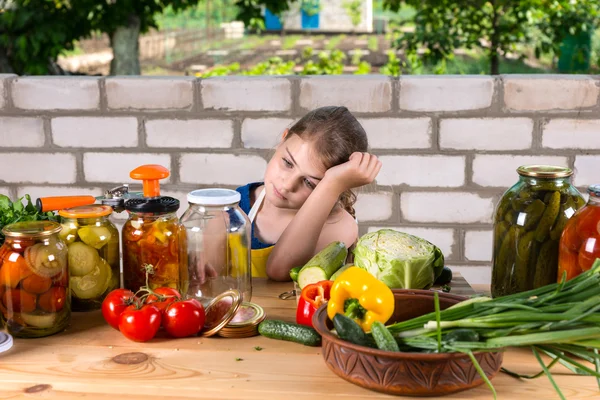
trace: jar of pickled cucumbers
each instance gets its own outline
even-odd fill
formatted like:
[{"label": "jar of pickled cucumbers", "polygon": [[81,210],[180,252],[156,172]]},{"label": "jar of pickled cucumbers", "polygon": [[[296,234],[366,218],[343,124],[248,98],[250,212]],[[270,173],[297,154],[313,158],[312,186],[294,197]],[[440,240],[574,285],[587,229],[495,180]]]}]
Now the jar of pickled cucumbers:
[{"label": "jar of pickled cucumbers", "polygon": [[124,287],[135,292],[146,285],[146,267],[151,265],[152,273],[148,275],[148,283],[151,288],[168,287],[177,289],[183,294],[187,292],[188,284],[188,278],[185,230],[178,220],[176,213],[179,207],[179,201],[173,197],[159,196],[151,198],[140,198],[130,199],[125,202],[125,208],[129,213],[129,217],[122,229]]},{"label": "jar of pickled cucumbers", "polygon": [[537,165],[518,167],[519,181],[503,195],[496,209],[494,220],[494,239],[491,293],[495,297],[526,291],[556,282],[557,278],[558,252],[559,242],[563,230],[568,220],[585,202],[579,191],[571,183],[572,170],[564,167]]},{"label": "jar of pickled cucumbers", "polygon": [[47,221],[33,221],[10,224],[4,227],[2,231],[6,239],[0,250],[0,315],[8,330],[14,337],[31,338],[47,336],[64,330],[69,323],[71,314],[69,279],[67,264],[67,247],[58,234],[61,229],[60,223]]},{"label": "jar of pickled cucumbers", "polygon": [[590,269],[597,258],[600,258],[600,185],[593,185],[588,188],[589,198],[587,204],[577,211],[565,226],[560,240],[558,270],[558,280],[560,281],[565,273],[567,281]]},{"label": "jar of pickled cucumbers", "polygon": [[60,210],[59,214],[62,218],[62,229],[59,235],[68,246],[68,264],[70,276],[70,283],[73,311],[87,311],[100,309],[105,296],[120,285],[119,232],[109,218],[113,209],[109,206],[95,204]]}]

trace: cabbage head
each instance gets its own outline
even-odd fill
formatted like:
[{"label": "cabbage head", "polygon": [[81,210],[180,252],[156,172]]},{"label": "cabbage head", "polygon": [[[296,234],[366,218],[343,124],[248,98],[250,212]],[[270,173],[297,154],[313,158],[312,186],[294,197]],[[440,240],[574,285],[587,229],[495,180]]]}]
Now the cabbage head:
[{"label": "cabbage head", "polygon": [[444,264],[444,258],[441,249],[424,239],[405,233],[389,229],[383,229],[363,235],[359,240],[354,250],[354,261],[355,265],[367,270],[390,288],[405,289],[427,289],[432,286],[436,278],[441,274]]}]

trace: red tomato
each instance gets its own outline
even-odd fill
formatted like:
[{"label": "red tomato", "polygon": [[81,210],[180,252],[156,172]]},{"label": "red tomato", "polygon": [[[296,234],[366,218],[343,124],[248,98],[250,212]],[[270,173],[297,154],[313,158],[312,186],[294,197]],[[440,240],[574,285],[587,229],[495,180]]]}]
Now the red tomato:
[{"label": "red tomato", "polygon": [[159,309],[153,305],[145,305],[138,309],[138,305],[130,305],[121,314],[119,324],[119,329],[124,336],[131,340],[139,342],[144,342],[153,338],[156,334],[161,324],[161,314]]},{"label": "red tomato", "polygon": [[194,335],[198,333],[203,327],[205,320],[205,311],[201,303],[194,299],[189,299],[187,300],[174,302],[167,307],[163,319],[163,326],[165,329],[171,336],[180,338]]},{"label": "red tomato", "polygon": [[168,305],[173,302],[181,298],[180,292],[175,289],[167,287],[160,287],[154,290],[154,292],[160,295],[165,296],[170,296],[163,301],[159,301],[159,297],[152,295],[148,296],[145,302],[147,304],[151,304],[157,307],[161,312],[163,314]]},{"label": "red tomato", "polygon": [[115,289],[108,294],[103,301],[101,308],[103,316],[107,323],[115,329],[119,329],[120,314],[136,300],[132,291],[124,289]]},{"label": "red tomato", "polygon": [[47,312],[57,312],[62,310],[66,301],[66,291],[64,287],[57,286],[52,288],[43,294],[38,297],[38,306],[43,310]]},{"label": "red tomato", "polygon": [[579,251],[578,260],[579,266],[583,272],[589,270],[597,258],[600,258],[600,236],[594,236],[589,238],[583,242]]}]

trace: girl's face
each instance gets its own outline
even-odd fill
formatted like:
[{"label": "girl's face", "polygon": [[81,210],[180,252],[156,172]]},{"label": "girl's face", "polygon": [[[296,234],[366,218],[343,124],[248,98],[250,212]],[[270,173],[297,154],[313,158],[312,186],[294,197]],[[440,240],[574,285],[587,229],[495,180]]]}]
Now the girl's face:
[{"label": "girl's face", "polygon": [[264,180],[267,200],[278,208],[295,209],[300,209],[308,197],[323,177],[326,170],[313,148],[313,142],[303,140],[298,135],[292,135],[280,143],[274,155],[268,164]]}]

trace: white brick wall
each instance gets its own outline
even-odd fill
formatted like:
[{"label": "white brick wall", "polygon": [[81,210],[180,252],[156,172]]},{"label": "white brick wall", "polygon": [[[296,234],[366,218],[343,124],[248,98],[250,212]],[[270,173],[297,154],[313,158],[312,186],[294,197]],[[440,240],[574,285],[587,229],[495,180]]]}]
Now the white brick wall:
[{"label": "white brick wall", "polygon": [[573,181],[576,186],[580,187],[595,184],[600,184],[600,155],[591,156],[577,155],[575,159],[574,168],[575,166],[575,172]]},{"label": "white brick wall", "polygon": [[440,248],[445,258],[453,258],[454,256],[452,249],[454,245],[454,229],[423,228],[407,226],[403,226],[390,228],[389,227],[378,227],[369,227],[367,231],[372,232],[381,229],[392,229],[420,237],[432,243]]},{"label": "white brick wall", "polygon": [[59,117],[51,120],[51,126],[53,142],[56,145],[62,147],[102,148],[123,147],[134,147],[138,145],[138,135],[137,131],[138,127],[137,119],[133,117]]},{"label": "white brick wall", "polygon": [[467,231],[465,234],[465,259],[472,261],[491,261],[492,257],[493,239],[493,231],[489,230],[483,231]]},{"label": "white brick wall", "polygon": [[40,147],[44,145],[45,141],[43,125],[42,119],[38,118],[1,117],[0,118],[0,147]]},{"label": "white brick wall", "polygon": [[145,122],[146,132],[147,136],[146,140],[148,147],[177,148],[226,148],[231,147],[233,136],[233,121],[229,120],[151,120]]},{"label": "white brick wall", "polygon": [[7,85],[8,87],[8,79],[13,78],[11,77],[16,77],[16,75],[8,74],[0,74],[0,109],[4,108],[6,104],[6,97],[8,90]]},{"label": "white brick wall", "polygon": [[440,146],[442,149],[479,150],[521,150],[530,148],[532,144],[533,128],[533,120],[526,118],[462,118],[458,119],[443,119],[440,123]]},{"label": "white brick wall", "polygon": [[382,76],[369,76],[359,80],[345,76],[330,76],[324,77],[316,76],[303,79],[300,85],[300,104],[304,109],[311,110],[318,107],[335,105],[342,106],[346,106],[350,111],[357,112],[384,112],[391,109],[392,90],[391,81],[388,77]]},{"label": "white brick wall", "polygon": [[416,187],[458,187],[463,185],[465,181],[465,156],[439,156],[383,156],[379,157],[382,163],[382,168],[376,180],[378,185],[402,185],[404,184]]},{"label": "white brick wall", "polygon": [[566,157],[548,156],[519,156],[497,155],[476,155],[473,162],[473,182],[481,186],[492,187],[509,188],[518,181],[519,177],[516,170],[519,166],[541,164],[563,166],[568,166],[568,160]]},{"label": "white brick wall", "polygon": [[558,149],[568,148],[579,149],[600,149],[600,120],[561,119],[553,119],[544,126],[542,140],[542,145],[547,148]]},{"label": "white brick wall", "polygon": [[401,78],[400,95],[400,109],[404,110],[425,112],[471,110],[487,108],[491,105],[494,89],[494,80],[490,77],[480,77],[442,76],[438,77],[422,76],[409,76]]},{"label": "white brick wall", "polygon": [[100,105],[99,78],[91,77],[27,77],[15,79],[12,85],[12,97],[15,108],[27,110],[91,110],[98,109]]},{"label": "white brick wall", "polygon": [[[10,197],[11,197],[10,190],[10,188],[6,187],[0,187],[0,194]],[[10,199],[13,200],[15,199]]]},{"label": "white brick wall", "polygon": [[76,178],[76,167],[75,156],[71,154],[47,153],[14,153],[8,154],[6,153],[1,155],[4,168],[0,168],[0,181],[15,183],[54,183],[61,184],[74,183]]},{"label": "white brick wall", "polygon": [[264,159],[258,156],[238,156],[230,154],[182,154],[180,162],[180,178],[183,183],[206,184],[217,184],[239,186],[255,181],[262,181],[267,163]]},{"label": "white brick wall", "polygon": [[563,110],[571,110],[591,107],[596,104],[599,93],[598,82],[590,77],[580,76],[570,76],[566,78],[562,76],[535,75],[509,76],[504,75],[504,99],[506,107],[511,110],[518,111]]},{"label": "white brick wall", "polygon": [[[130,172],[141,165],[150,164],[157,164],[165,167],[171,169],[171,156],[166,154],[130,153],[84,153],[83,160],[84,176],[87,182],[104,182],[114,184],[116,186],[125,183],[130,183],[135,182],[141,184],[141,182],[130,178]],[[171,179],[170,175],[167,179],[160,180],[160,184],[168,183]]]},{"label": "white brick wall", "polygon": [[26,194],[29,194],[34,202],[38,198],[42,197],[65,196],[90,195],[95,197],[103,195],[104,191],[110,188],[93,187],[61,186],[19,186],[17,189],[17,194],[20,198]]},{"label": "white brick wall", "polygon": [[446,265],[455,273],[459,273],[466,279],[469,284],[490,284],[491,280],[491,266],[472,266],[450,265]]},{"label": "white brick wall", "polygon": [[472,223],[491,223],[494,205],[491,197],[483,197],[477,194],[460,192],[405,192],[401,194],[400,202],[402,214],[406,220],[417,222],[440,223],[457,223],[461,224]]},{"label": "white brick wall", "polygon": [[117,78],[108,78],[105,83],[107,99],[108,109],[144,109],[148,110],[179,109],[191,109],[193,102],[193,94],[194,78],[178,77],[174,78],[170,77],[151,78],[139,77],[119,77]]},{"label": "white brick wall", "polygon": [[290,109],[291,105],[291,85],[290,81],[284,78],[244,77],[215,77],[201,80],[202,92],[202,101],[205,109],[227,110],[234,111],[285,111]]},{"label": "white brick wall", "polygon": [[432,141],[431,137],[432,133],[431,118],[369,118],[367,119],[359,119],[359,121],[367,133],[370,148],[375,149],[411,149],[428,148],[432,146]]},{"label": "white brick wall", "polygon": [[282,137],[284,131],[292,126],[295,121],[291,119],[277,118],[265,118],[257,119],[247,118],[243,120],[241,130],[241,137],[244,147],[247,148],[272,149],[278,144]]},{"label": "white brick wall", "polygon": [[385,221],[392,217],[393,209],[393,205],[395,194],[387,192],[371,193],[358,193],[357,195],[357,201],[354,206],[357,218],[359,222],[374,221]]}]

